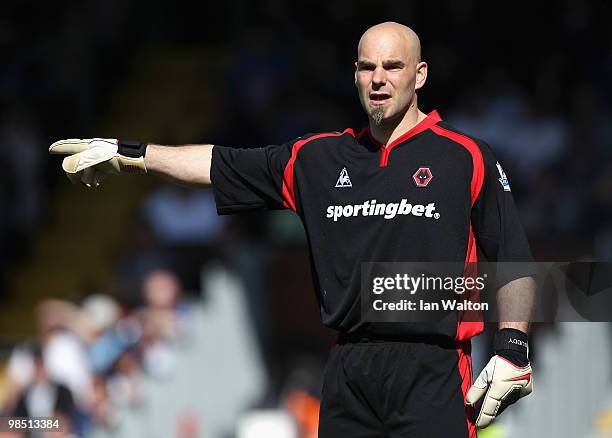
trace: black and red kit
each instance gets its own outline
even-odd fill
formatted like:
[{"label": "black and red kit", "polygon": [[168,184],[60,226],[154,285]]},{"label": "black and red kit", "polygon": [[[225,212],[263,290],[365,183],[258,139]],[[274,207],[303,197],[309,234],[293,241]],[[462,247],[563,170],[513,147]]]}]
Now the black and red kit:
[{"label": "black and red kit", "polygon": [[[477,262],[477,246],[489,261],[532,261],[532,256],[517,214],[507,178],[489,146],[482,141],[466,135],[441,120],[434,110],[422,121],[387,146],[372,138],[368,128],[307,135],[284,144],[252,149],[243,149],[215,146],[212,155],[211,178],[219,215],[255,210],[291,209],[301,218],[308,240],[314,284],[323,323],[339,331],[345,339],[374,339],[379,341],[395,335],[433,340],[435,345],[457,345],[447,359],[456,376],[452,381],[465,394],[471,383],[471,367],[468,340],[483,329],[483,323],[458,321],[452,327],[447,325],[409,326],[374,324],[361,319],[361,266],[363,262],[407,262],[420,261],[443,262]],[[330,429],[321,431],[327,436],[376,436],[354,433],[348,422],[327,423]],[[339,354],[358,356],[361,352],[350,350],[343,341],[332,354],[328,367],[341,367]],[[343,417],[330,403],[327,407],[324,394],[322,421],[326,411],[337,419]],[[437,434],[429,429],[420,434],[413,428],[417,436],[450,436],[447,429]],[[401,353],[386,352],[390,358],[395,354],[412,357],[416,347]],[[439,363],[441,352],[428,351]],[[371,348],[385,348],[373,342]],[[469,435],[476,436],[470,425]],[[328,390],[332,387],[326,376]],[[373,416],[373,423],[381,421]]]}]

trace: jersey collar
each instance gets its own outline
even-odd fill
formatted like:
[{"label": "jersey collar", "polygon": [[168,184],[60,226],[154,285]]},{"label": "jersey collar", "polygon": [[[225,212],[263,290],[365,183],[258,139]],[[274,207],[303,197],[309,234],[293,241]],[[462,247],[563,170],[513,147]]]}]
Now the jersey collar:
[{"label": "jersey collar", "polygon": [[380,148],[381,154],[379,164],[380,167],[386,167],[388,163],[390,151],[396,146],[406,141],[412,137],[430,128],[440,121],[442,120],[437,111],[433,110],[419,123],[387,145],[382,144],[374,138],[368,126],[367,131],[371,141]]},{"label": "jersey collar", "polygon": [[399,144],[407,140],[415,135],[424,131],[430,128],[437,123],[442,120],[437,111],[438,110],[432,110],[423,120],[406,132],[387,145],[385,145],[374,138],[368,125],[367,132],[370,139],[373,143],[382,148],[390,149]]}]

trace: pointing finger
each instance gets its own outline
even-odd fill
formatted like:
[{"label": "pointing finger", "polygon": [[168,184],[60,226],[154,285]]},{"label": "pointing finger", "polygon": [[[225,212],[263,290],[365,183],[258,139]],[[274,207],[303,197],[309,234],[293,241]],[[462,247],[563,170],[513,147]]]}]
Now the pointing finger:
[{"label": "pointing finger", "polygon": [[49,152],[52,154],[75,154],[87,150],[89,147],[90,139],[68,139],[55,142],[49,147]]}]

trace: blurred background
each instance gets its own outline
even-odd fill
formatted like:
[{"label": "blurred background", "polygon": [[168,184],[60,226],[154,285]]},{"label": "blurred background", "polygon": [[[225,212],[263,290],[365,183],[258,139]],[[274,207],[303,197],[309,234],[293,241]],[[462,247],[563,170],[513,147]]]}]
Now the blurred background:
[{"label": "blurred background", "polygon": [[[430,75],[418,101],[425,113],[437,108],[443,118],[465,132],[489,141],[504,165],[537,261],[612,260],[612,9],[606,2],[574,0],[525,4],[476,2],[350,1],[311,2],[278,0],[209,2],[61,1],[4,3],[0,21],[0,161],[0,411],[1,415],[61,416],[66,426],[62,436],[296,438],[316,437],[321,374],[335,335],[320,324],[302,226],[290,212],[217,217],[211,191],[179,188],[151,177],[116,177],[96,191],[70,185],[60,169],[61,159],[47,156],[47,145],[61,138],[116,137],[174,144],[202,142],[236,146],[278,144],[305,133],[361,127],[366,123],[352,82],[357,40],[367,27],[388,19],[408,24],[420,35]],[[536,374],[535,393],[511,409],[480,437],[612,437],[611,331],[608,323],[584,323],[534,326],[531,352]],[[490,354],[487,335],[475,340],[475,373]]]}]

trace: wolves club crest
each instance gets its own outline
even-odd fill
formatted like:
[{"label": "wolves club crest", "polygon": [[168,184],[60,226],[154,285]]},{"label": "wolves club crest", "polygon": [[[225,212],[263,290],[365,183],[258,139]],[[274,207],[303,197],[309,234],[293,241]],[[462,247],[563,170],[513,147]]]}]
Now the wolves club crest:
[{"label": "wolves club crest", "polygon": [[417,187],[426,187],[433,177],[433,176],[429,167],[421,167],[413,174],[413,179]]}]

